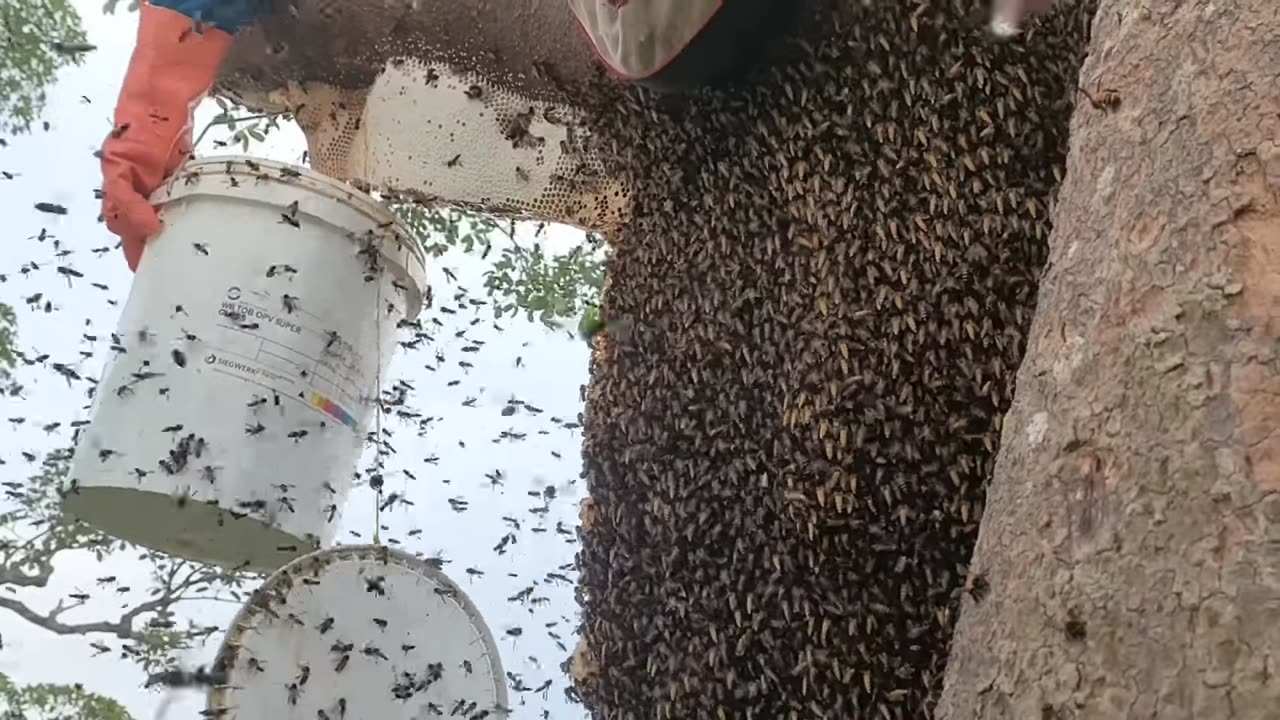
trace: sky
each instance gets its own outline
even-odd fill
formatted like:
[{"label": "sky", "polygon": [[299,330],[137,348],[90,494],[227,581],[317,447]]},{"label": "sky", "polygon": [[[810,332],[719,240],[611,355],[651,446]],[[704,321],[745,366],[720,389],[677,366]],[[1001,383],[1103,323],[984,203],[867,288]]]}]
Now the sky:
[{"label": "sky", "polygon": [[[424,312],[422,319],[440,318],[439,343],[398,357],[386,377],[411,381],[417,411],[439,418],[423,438],[407,425],[398,427],[386,486],[416,503],[384,515],[385,537],[400,538],[402,549],[447,557],[446,572],[467,591],[499,639],[505,670],[521,674],[527,687],[554,679],[549,699],[512,692],[515,719],[541,717],[544,707],[556,720],[582,717],[581,708],[563,703],[566,678],[558,667],[567,656],[541,629],[552,621],[571,652],[578,610],[571,585],[546,583],[544,574],[574,560],[575,538],[553,531],[557,522],[573,530],[584,490],[580,474],[580,431],[551,422],[552,415],[573,422],[582,410],[580,387],[587,382],[588,346],[564,329],[554,331],[520,317],[502,319],[496,331],[487,305],[478,309],[485,321],[470,328],[471,316]],[[0,152],[0,169],[18,175],[0,183],[0,215],[6,223],[0,266],[0,300],[18,310],[19,347],[30,356],[46,353],[96,379],[107,351],[105,342],[89,343],[82,334],[107,335],[115,326],[132,278],[118,250],[95,256],[89,250],[117,242],[98,221],[100,169],[93,155],[111,125],[111,111],[135,39],[136,13],[103,14],[100,0],[75,0],[94,50],[82,66],[65,70],[49,93],[50,131],[11,138]],[[91,639],[118,645],[113,638],[53,635],[0,608],[0,670],[20,682],[77,682],[123,703],[136,718],[153,718],[167,693],[143,689],[144,673],[116,653],[94,654]],[[0,419],[26,417],[25,424],[2,423],[0,482],[23,482],[37,468],[18,452],[41,453],[70,443],[68,422],[87,417],[86,383],[68,384],[45,367],[19,367],[15,378],[26,386],[22,398],[0,397]],[[59,555],[49,587],[31,592],[0,591],[44,612],[69,593],[91,592],[94,599],[60,618],[68,623],[117,618],[123,605],[146,599],[147,567],[127,552],[98,561],[86,554]],[[438,299],[451,298],[461,285],[480,298],[486,261],[460,254],[433,260],[429,277]],[[361,543],[371,535],[375,502],[369,490],[357,488],[348,501],[338,542]],[[256,156],[299,163],[306,143],[296,127],[286,127],[249,151]],[[230,601],[185,608],[179,616],[225,627],[238,607]],[[550,251],[562,251],[581,241],[580,231],[556,226],[539,238]],[[173,699],[168,718],[195,718],[204,698],[192,692]],[[533,610],[506,599],[535,580],[546,602]],[[522,521],[513,550],[498,558],[491,549],[510,528],[503,515]],[[542,504],[528,494],[550,485],[560,490],[543,520],[527,511]],[[206,645],[184,653],[183,661],[193,666],[211,659],[220,635]],[[541,415],[500,413],[513,396],[545,411]],[[110,575],[135,589],[123,595],[99,587],[94,578]],[[59,203],[69,209],[65,217],[36,212],[35,202]],[[71,265],[86,276],[70,283],[53,271],[58,263]],[[208,100],[197,112],[197,133],[219,109]],[[50,314],[23,301],[37,292],[54,303]],[[527,434],[524,440],[493,442],[504,429]],[[454,513],[447,499],[467,497],[471,509]],[[475,355],[459,354],[468,339],[486,343]],[[223,154],[212,147],[216,129],[197,150],[199,154]],[[54,263],[54,242],[73,253]],[[531,225],[520,230],[525,248],[533,241]],[[519,639],[503,635],[506,628],[525,627]],[[29,260],[42,267],[25,275],[18,271]],[[64,424],[50,435],[40,427],[56,420]],[[495,487],[486,476],[502,472],[503,484]],[[91,287],[90,281],[109,285],[107,293]],[[438,350],[447,358],[432,372]],[[447,280],[442,268],[451,268],[458,281]],[[482,569],[484,576],[470,576],[465,568]],[[458,359],[474,363],[470,370],[457,366]],[[467,340],[453,337],[465,327]],[[539,524],[552,531],[534,533]]]}]

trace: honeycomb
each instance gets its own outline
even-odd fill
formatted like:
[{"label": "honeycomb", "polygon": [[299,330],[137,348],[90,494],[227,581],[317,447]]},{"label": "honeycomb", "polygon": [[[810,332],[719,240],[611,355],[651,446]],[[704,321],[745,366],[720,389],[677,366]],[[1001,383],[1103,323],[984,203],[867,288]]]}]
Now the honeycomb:
[{"label": "honeycomb", "polygon": [[607,175],[597,154],[591,151],[580,110],[562,104],[526,98],[514,91],[489,85],[480,77],[409,58],[390,60],[374,84],[364,91],[345,90],[318,83],[296,84],[272,93],[267,103],[244,98],[253,104],[292,108],[307,139],[312,168],[329,176],[413,198],[425,204],[464,207],[512,217],[530,217],[610,233],[624,222],[629,197],[621,180]]}]

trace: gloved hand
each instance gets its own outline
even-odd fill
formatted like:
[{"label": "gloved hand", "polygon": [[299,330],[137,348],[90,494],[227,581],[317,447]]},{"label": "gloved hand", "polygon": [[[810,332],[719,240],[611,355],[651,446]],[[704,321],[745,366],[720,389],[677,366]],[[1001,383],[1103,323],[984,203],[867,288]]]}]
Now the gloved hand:
[{"label": "gloved hand", "polygon": [[131,270],[137,269],[145,242],[159,232],[162,224],[147,198],[188,159],[191,152],[191,126],[194,107],[211,87],[221,63],[231,47],[231,33],[253,20],[261,0],[155,0],[141,3],[138,38],[115,109],[114,128],[102,147],[103,191],[103,213],[108,229],[122,238],[126,260]]}]

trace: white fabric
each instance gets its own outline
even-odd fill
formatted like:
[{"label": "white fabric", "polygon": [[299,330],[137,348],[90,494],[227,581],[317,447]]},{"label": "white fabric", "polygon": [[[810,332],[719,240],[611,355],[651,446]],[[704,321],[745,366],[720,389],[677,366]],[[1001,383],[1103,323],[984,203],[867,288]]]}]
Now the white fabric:
[{"label": "white fabric", "polygon": [[643,79],[660,71],[685,49],[710,21],[723,4],[723,0],[568,0],[569,5],[601,60],[619,75],[629,79]]}]

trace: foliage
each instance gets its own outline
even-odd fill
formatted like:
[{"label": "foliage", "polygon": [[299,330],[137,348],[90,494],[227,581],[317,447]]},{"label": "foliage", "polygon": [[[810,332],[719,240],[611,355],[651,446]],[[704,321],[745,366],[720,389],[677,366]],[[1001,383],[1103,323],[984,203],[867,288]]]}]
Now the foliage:
[{"label": "foliage", "polygon": [[604,239],[597,235],[588,234],[585,241],[564,254],[548,256],[540,245],[534,244],[530,250],[520,247],[512,237],[512,246],[504,249],[487,274],[485,286],[489,294],[509,300],[505,307],[514,315],[522,309],[531,322],[535,314],[544,325],[553,326],[555,320],[576,315],[597,304],[604,279],[603,263],[600,257]]},{"label": "foliage", "polygon": [[17,685],[6,675],[0,672],[0,720],[132,720],[132,716],[121,704],[114,700],[88,691],[78,684],[49,684]]},{"label": "foliage", "polygon": [[[435,211],[410,202],[391,202],[391,208],[421,240],[429,256],[438,257],[453,248],[460,248],[469,254],[478,253],[483,260],[493,255],[495,236],[503,242],[485,275],[485,287],[490,296],[499,301],[494,306],[495,319],[507,315],[514,316],[523,312],[529,321],[538,320],[548,326],[555,326],[555,320],[575,315],[596,302],[603,284],[602,237],[588,233],[584,242],[562,255],[548,255],[537,242],[527,249],[516,239],[515,223],[455,209]],[[545,230],[545,225],[539,227],[536,238]]]},{"label": "foliage", "polygon": [[16,343],[17,320],[13,308],[6,304],[0,302],[0,397],[17,395],[21,390],[21,385],[14,380],[11,372],[15,365],[18,354]]},{"label": "foliage", "polygon": [[[91,554],[99,563],[130,550],[151,569],[150,587],[136,593],[108,574],[95,579],[93,588],[83,588],[46,609],[38,609],[15,594],[0,595],[0,606],[30,623],[60,635],[108,636],[122,642],[115,647],[95,638],[94,647],[100,652],[116,652],[151,672],[172,664],[172,654],[221,630],[218,626],[179,625],[175,620],[177,605],[204,600],[242,602],[241,586],[257,580],[253,575],[228,571],[138,548],[60,514],[63,494],[77,491],[73,484],[65,481],[72,453],[68,448],[52,451],[44,457],[39,471],[24,484],[6,486],[6,509],[0,513],[0,585],[9,590],[47,587],[59,555],[75,552]],[[109,618],[75,622],[63,621],[65,613],[87,606],[94,592],[113,604],[123,601],[123,609]]]},{"label": "foliage", "polygon": [[12,307],[0,302],[0,380],[4,380],[9,372],[15,365],[16,317]]},{"label": "foliage", "polygon": [[[105,0],[103,7],[103,12],[106,14],[114,14],[114,13],[120,2],[120,0]],[[139,0],[129,0],[126,5],[128,11],[136,11],[139,6]]]},{"label": "foliage", "polygon": [[80,17],[69,0],[0,0],[0,133],[27,133],[39,118],[47,100],[46,88],[55,78],[58,71],[66,66],[79,63],[92,46],[86,45]]},{"label": "foliage", "polygon": [[286,113],[270,113],[251,115],[236,115],[238,107],[221,97],[214,97],[220,111],[194,140],[197,146],[211,128],[224,125],[232,133],[229,139],[214,141],[214,146],[220,149],[239,146],[242,152],[247,152],[252,142],[264,142],[268,133],[279,128],[280,120],[291,120],[293,115]]}]

